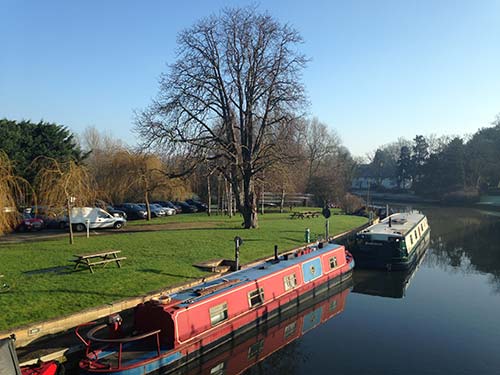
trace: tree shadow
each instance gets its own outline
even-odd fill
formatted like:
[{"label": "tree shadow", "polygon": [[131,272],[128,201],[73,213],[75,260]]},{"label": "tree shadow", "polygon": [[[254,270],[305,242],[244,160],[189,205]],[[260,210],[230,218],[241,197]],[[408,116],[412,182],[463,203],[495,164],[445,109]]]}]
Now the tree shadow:
[{"label": "tree shadow", "polygon": [[282,239],[286,240],[296,243],[304,243],[303,239],[299,239],[291,237],[285,237]]},{"label": "tree shadow", "polygon": [[73,270],[73,266],[69,265],[64,265],[66,266],[58,266],[40,269],[31,270],[23,272],[23,274],[28,275],[35,275],[51,273],[61,274],[65,274],[69,273]]},{"label": "tree shadow", "polygon": [[[41,290],[31,289],[28,291],[23,291],[22,294],[32,294],[39,295],[44,294],[51,295],[54,293],[70,293],[73,295],[90,295],[106,297],[119,298],[128,298],[133,297],[133,295],[113,292],[114,293],[106,293],[101,291],[89,290],[81,290],[69,289],[57,288],[59,289]],[[106,303],[102,303],[103,305]]]},{"label": "tree shadow", "polygon": [[150,273],[165,276],[169,276],[178,278],[189,279],[194,279],[195,277],[183,275],[175,274],[170,273],[162,271],[163,270],[157,269],[146,268],[144,269],[140,269],[137,271],[141,272]]}]

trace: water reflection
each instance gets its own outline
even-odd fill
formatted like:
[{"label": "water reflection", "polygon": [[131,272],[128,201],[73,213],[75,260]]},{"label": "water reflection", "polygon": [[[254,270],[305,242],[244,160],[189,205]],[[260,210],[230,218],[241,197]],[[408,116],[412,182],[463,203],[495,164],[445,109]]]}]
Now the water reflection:
[{"label": "water reflection", "polygon": [[[258,364],[275,352],[280,351],[279,356],[270,357],[270,361],[277,360],[276,364],[281,368],[281,374],[288,371],[284,368],[288,366],[291,374],[296,361],[300,362],[306,360],[295,350],[294,341],[344,311],[347,296],[350,292],[352,287],[352,279],[315,297],[313,301],[299,306],[297,310],[287,313],[263,326],[233,340],[229,343],[174,372],[174,374],[192,375],[197,374],[225,375],[239,374],[250,368],[258,373],[262,372]],[[286,347],[286,351],[281,349]]]},{"label": "water reflection", "polygon": [[453,272],[461,272],[465,274],[478,273],[485,273],[490,275],[490,281],[495,291],[500,293],[500,252],[498,247],[500,242],[500,218],[497,213],[465,208],[443,208],[431,207],[424,209],[428,216],[432,232],[431,244],[432,252],[425,260],[425,264],[430,267],[436,267]]}]

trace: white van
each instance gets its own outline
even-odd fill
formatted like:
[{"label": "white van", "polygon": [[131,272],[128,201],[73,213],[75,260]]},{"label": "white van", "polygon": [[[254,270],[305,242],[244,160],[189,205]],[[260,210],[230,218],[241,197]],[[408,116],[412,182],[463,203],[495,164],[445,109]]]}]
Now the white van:
[{"label": "white van", "polygon": [[125,225],[126,221],[124,218],[113,216],[104,210],[96,207],[74,207],[71,211],[71,222],[76,231],[83,231],[87,229],[87,222],[90,229],[111,228],[120,229]]}]

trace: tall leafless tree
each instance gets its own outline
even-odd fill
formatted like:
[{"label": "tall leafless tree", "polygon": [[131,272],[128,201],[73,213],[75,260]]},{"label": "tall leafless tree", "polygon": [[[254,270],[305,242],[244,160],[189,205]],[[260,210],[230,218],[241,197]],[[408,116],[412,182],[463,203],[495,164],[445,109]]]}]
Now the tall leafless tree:
[{"label": "tall leafless tree", "polygon": [[281,24],[267,14],[259,13],[255,7],[225,9],[219,15],[206,18],[178,35],[177,61],[161,79],[159,96],[148,109],[138,115],[136,128],[146,146],[190,145],[191,156],[210,158],[224,158],[230,166],[232,179],[231,183],[238,209],[243,215],[245,228],[258,227],[254,176],[277,161],[287,157],[284,146],[290,137],[292,124],[305,103],[301,74],[307,60],[296,48],[303,41],[298,32],[289,26]]},{"label": "tall leafless tree", "polygon": [[327,125],[319,121],[315,116],[314,118],[304,121],[303,127],[305,151],[305,156],[308,166],[308,180],[311,180],[314,175],[317,174],[320,168],[324,163],[327,157],[337,152],[341,144],[340,138],[334,130],[329,130]]},{"label": "tall leafless tree", "polygon": [[50,208],[58,208],[66,206],[66,214],[68,219],[69,229],[69,240],[70,244],[74,244],[73,232],[71,218],[72,207],[95,205],[96,193],[93,187],[93,182],[86,167],[71,160],[67,162],[60,162],[52,158],[40,157],[32,163],[39,171],[35,180],[40,203]]}]

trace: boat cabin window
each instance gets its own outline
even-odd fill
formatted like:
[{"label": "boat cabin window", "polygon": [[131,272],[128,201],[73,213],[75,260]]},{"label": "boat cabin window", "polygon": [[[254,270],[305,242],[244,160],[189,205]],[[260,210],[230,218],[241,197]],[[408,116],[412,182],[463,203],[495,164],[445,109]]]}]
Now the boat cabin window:
[{"label": "boat cabin window", "polygon": [[250,307],[253,307],[263,303],[264,299],[264,293],[263,288],[259,288],[255,290],[248,293],[248,298]]},{"label": "boat cabin window", "polygon": [[212,326],[213,326],[227,319],[228,317],[227,307],[227,303],[223,303],[221,304],[213,307],[209,309],[211,322]]},{"label": "boat cabin window", "polygon": [[295,288],[297,283],[295,274],[291,274],[284,277],[284,281],[285,291],[291,290],[291,289]]},{"label": "boat cabin window", "polygon": [[336,267],[337,267],[337,258],[335,257],[333,257],[329,259],[330,267],[332,269]]}]

